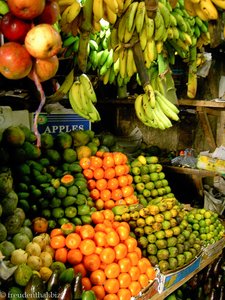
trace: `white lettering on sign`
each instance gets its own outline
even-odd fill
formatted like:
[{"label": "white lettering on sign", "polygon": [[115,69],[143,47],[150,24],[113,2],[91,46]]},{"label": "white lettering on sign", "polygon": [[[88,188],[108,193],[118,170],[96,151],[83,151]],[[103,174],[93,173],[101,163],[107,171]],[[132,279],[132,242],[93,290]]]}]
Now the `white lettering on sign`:
[{"label": "white lettering on sign", "polygon": [[64,132],[69,132],[77,130],[84,130],[84,125],[82,124],[78,124],[74,125],[63,125],[57,126],[55,125],[51,126],[47,126],[45,129],[44,133],[55,134],[55,133]]}]

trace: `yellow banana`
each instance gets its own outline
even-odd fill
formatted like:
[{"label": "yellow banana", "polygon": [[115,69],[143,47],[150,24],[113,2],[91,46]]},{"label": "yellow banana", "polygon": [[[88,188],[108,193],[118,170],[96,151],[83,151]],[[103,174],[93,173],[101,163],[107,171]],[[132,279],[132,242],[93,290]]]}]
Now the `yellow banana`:
[{"label": "yellow banana", "polygon": [[81,6],[79,2],[76,0],[74,0],[74,2],[70,7],[70,9],[67,14],[67,22],[70,23],[78,16],[81,10]]},{"label": "yellow banana", "polygon": [[126,25],[126,26],[129,32],[130,31],[131,31],[133,27],[133,25],[135,22],[135,18],[137,11],[138,6],[138,2],[136,1],[134,2],[132,2],[129,6],[125,13]]},{"label": "yellow banana", "polygon": [[93,12],[94,20],[98,22],[99,21],[103,18],[104,14],[104,9],[103,0],[93,0]]},{"label": "yellow banana", "polygon": [[157,55],[156,43],[154,39],[149,40],[147,41],[147,45],[146,46],[148,55],[150,62],[153,62],[155,59],[156,61]]},{"label": "yellow banana", "polygon": [[208,18],[210,20],[217,20],[219,16],[218,13],[217,9],[216,8],[212,2],[210,1],[212,0],[200,0],[199,7],[200,5],[200,8]]},{"label": "yellow banana", "polygon": [[207,21],[209,20],[208,16],[200,7],[199,3],[193,3],[193,7],[197,16],[203,21]]},{"label": "yellow banana", "polygon": [[225,1],[221,0],[212,0],[212,1],[217,7],[222,9],[225,10]]},{"label": "yellow banana", "polygon": [[117,15],[120,16],[122,14],[124,6],[124,0],[116,0],[117,2],[118,7],[118,11]]},{"label": "yellow banana", "polygon": [[124,48],[120,50],[119,63],[119,72],[122,79],[124,79],[126,77],[127,73],[127,49]]},{"label": "yellow banana", "polygon": [[142,51],[144,51],[145,48],[147,43],[147,29],[145,24],[147,23],[144,23],[141,31],[139,34],[139,38]]},{"label": "yellow banana", "polygon": [[105,8],[107,7],[110,8],[111,11],[115,14],[119,13],[118,12],[118,4],[116,0],[103,0]]},{"label": "yellow banana", "polygon": [[133,67],[135,63],[134,61],[133,52],[132,48],[128,48],[127,51],[127,74],[130,78],[134,75],[135,71]]},{"label": "yellow banana", "polygon": [[92,102],[95,103],[97,102],[97,98],[91,81],[88,76],[84,73],[79,76],[79,78],[80,82],[84,88],[85,93],[88,98],[91,99]]},{"label": "yellow banana", "polygon": [[190,0],[184,0],[184,7],[186,11],[187,11],[189,15],[194,17],[195,15],[196,17],[196,12],[194,8],[193,2]]},{"label": "yellow banana", "polygon": [[128,43],[131,39],[133,35],[135,28],[135,23],[134,23],[132,28],[131,31],[128,31],[127,27],[125,25],[125,30],[123,40],[124,43]]},{"label": "yellow banana", "polygon": [[69,101],[71,106],[75,113],[76,113],[82,117],[86,119],[88,119],[88,116],[82,106],[81,101],[80,85],[80,81],[79,80],[75,80],[69,91]]},{"label": "yellow banana", "polygon": [[138,3],[138,5],[135,17],[135,25],[137,33],[140,33],[143,27],[144,22],[145,18],[146,10],[145,1],[142,1]]},{"label": "yellow banana", "polygon": [[117,13],[114,12],[109,6],[105,6],[105,10],[104,10],[106,18],[107,21],[111,24],[115,24],[115,23],[117,19]]},{"label": "yellow banana", "polygon": [[63,6],[71,6],[74,2],[74,0],[58,0],[58,4],[60,7]]},{"label": "yellow banana", "polygon": [[154,32],[154,26],[155,28],[154,20],[148,17],[146,13],[145,18],[145,22],[146,30],[147,40],[148,40],[152,39]]},{"label": "yellow banana", "polygon": [[135,112],[137,117],[144,125],[149,127],[153,127],[151,120],[147,118],[143,107],[143,94],[139,94],[135,99],[134,105],[135,109]]},{"label": "yellow banana", "polygon": [[123,43],[124,42],[124,38],[125,32],[127,28],[126,27],[126,13],[124,16],[123,14],[119,21],[118,30],[118,38],[119,42]]},{"label": "yellow banana", "polygon": [[122,13],[126,12],[127,8],[130,6],[133,1],[134,0],[124,0],[124,3]]}]

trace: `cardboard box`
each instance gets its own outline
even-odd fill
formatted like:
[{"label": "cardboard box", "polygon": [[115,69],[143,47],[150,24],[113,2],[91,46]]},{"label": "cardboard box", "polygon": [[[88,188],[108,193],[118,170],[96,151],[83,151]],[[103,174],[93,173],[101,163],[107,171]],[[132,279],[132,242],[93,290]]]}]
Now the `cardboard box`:
[{"label": "cardboard box", "polygon": [[186,266],[179,270],[171,272],[172,273],[167,274],[163,274],[161,273],[159,280],[158,292],[161,293],[165,290],[169,288],[182,280],[190,274],[199,268],[202,257],[200,254],[198,257],[191,262]]},{"label": "cardboard box", "polygon": [[218,241],[214,243],[209,245],[203,249],[203,258],[211,257],[215,255],[220,252],[224,248],[225,244],[225,237],[222,238]]},{"label": "cardboard box", "polygon": [[[59,113],[55,114],[40,113],[38,117],[38,130],[40,134],[45,133],[49,133],[53,135],[54,136],[61,132],[68,132],[76,130],[87,130],[91,129],[91,123],[89,120],[85,119],[74,113],[69,114]],[[34,119],[35,117],[35,113],[32,113],[30,119],[30,125],[32,131],[33,129]]]}]

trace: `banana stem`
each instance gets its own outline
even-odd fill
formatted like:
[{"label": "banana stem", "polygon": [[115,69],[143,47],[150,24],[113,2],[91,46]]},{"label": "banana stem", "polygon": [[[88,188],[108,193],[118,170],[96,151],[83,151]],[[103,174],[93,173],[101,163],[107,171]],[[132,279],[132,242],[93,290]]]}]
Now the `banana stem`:
[{"label": "banana stem", "polygon": [[145,0],[145,3],[147,15],[149,18],[153,18],[154,20],[156,13],[156,12],[158,8],[158,0]]},{"label": "banana stem", "polygon": [[83,6],[83,15],[82,22],[80,28],[81,31],[80,36],[79,46],[77,60],[79,69],[84,73],[86,73],[87,68],[88,54],[88,46],[90,38],[90,34],[92,30],[92,14],[93,4],[93,0],[86,0]]},{"label": "banana stem", "polygon": [[147,70],[145,66],[144,58],[143,57],[143,53],[140,44],[140,42],[136,42],[138,43],[134,44],[133,49],[135,64],[140,78],[141,84],[144,89],[145,85],[150,84],[150,79]]}]

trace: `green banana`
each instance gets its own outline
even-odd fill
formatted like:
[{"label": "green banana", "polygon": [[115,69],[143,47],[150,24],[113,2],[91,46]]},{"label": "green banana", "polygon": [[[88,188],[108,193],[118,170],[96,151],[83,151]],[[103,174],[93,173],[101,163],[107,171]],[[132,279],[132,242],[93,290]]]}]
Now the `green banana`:
[{"label": "green banana", "polygon": [[168,105],[168,101],[169,102],[160,92],[156,91],[155,90],[156,100],[164,114],[169,118],[172,120],[177,121],[179,120],[178,112],[175,112],[175,108],[172,109],[172,106],[177,107],[170,102],[170,105]]},{"label": "green banana", "polygon": [[164,21],[165,27],[166,28],[168,28],[170,25],[170,13],[166,5],[165,5],[161,2],[159,2],[158,5],[159,9]]},{"label": "green banana", "polygon": [[132,28],[134,23],[135,23],[135,18],[137,11],[138,6],[138,2],[136,1],[134,2],[132,2],[129,6],[124,16],[125,16],[126,24],[126,28],[127,26],[128,31],[131,31]]},{"label": "green banana", "polygon": [[71,45],[78,39],[79,39],[78,36],[75,36],[71,35],[69,36],[65,39],[63,41],[63,47],[65,47],[65,48],[70,46]]}]

